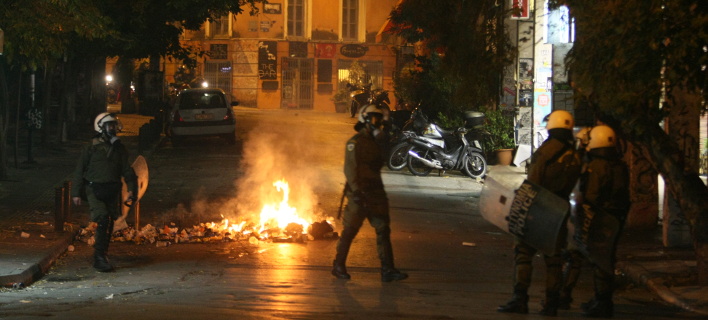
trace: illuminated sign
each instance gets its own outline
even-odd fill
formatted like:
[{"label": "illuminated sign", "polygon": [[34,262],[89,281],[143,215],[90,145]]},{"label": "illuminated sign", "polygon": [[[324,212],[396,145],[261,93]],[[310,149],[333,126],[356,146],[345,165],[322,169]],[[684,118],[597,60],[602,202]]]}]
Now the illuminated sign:
[{"label": "illuminated sign", "polygon": [[358,44],[345,44],[347,45],[343,45],[340,49],[340,52],[343,56],[352,58],[356,58],[364,56],[368,50],[368,47],[363,46]]}]

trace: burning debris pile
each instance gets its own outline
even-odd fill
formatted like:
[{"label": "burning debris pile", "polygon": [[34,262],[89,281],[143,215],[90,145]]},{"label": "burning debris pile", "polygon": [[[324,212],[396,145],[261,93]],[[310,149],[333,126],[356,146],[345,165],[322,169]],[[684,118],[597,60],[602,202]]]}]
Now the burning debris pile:
[{"label": "burning debris pile", "polygon": [[[181,229],[174,222],[159,228],[149,224],[144,226],[140,230],[130,227],[115,231],[112,236],[112,242],[133,242],[137,244],[154,244],[158,246],[166,246],[171,244],[188,243],[247,241],[252,244],[257,244],[261,242],[303,242],[307,240],[336,239],[338,235],[330,221],[324,220],[312,223],[298,216],[296,208],[292,207],[288,204],[289,192],[288,183],[284,180],[278,180],[273,184],[283,195],[282,201],[272,204],[264,204],[260,214],[260,221],[256,222],[243,220],[237,223],[231,223],[226,217],[219,223],[214,222],[204,223]],[[82,229],[78,237],[82,241],[92,245],[94,240],[95,223],[91,223],[88,227]]]}]

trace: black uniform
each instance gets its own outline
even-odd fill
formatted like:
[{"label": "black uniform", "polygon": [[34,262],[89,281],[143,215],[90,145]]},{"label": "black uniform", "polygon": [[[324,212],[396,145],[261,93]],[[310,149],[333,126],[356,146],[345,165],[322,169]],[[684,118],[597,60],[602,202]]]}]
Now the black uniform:
[{"label": "black uniform", "polygon": [[381,169],[384,163],[380,144],[367,127],[363,128],[346,143],[344,171],[347,185],[345,191],[348,201],[343,218],[343,231],[337,245],[337,250],[332,273],[339,278],[349,279],[345,266],[346,260],[350,247],[365,219],[374,227],[377,237],[377,249],[382,268],[382,281],[402,280],[407,276],[394,268],[393,252],[390,237],[390,222],[388,201],[381,176]]}]

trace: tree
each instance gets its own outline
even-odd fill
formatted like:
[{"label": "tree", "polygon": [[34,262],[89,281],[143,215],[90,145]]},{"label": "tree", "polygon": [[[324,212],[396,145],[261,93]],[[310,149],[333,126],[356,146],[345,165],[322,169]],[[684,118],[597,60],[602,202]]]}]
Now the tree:
[{"label": "tree", "polygon": [[415,93],[415,97],[403,97],[410,101],[423,101],[425,107],[433,114],[440,112],[449,116],[459,115],[462,111],[481,106],[496,106],[500,95],[501,79],[504,68],[513,64],[514,51],[502,22],[504,11],[503,2],[495,1],[449,0],[438,1],[406,0],[396,7],[390,14],[392,25],[391,31],[411,43],[422,42],[427,49],[427,54],[416,56],[417,68],[407,74],[400,75],[396,82],[398,87],[414,85],[414,89],[407,88],[400,91]]},{"label": "tree", "polygon": [[690,170],[688,164],[697,159],[686,159],[676,141],[659,126],[672,108],[703,108],[708,95],[706,66],[708,62],[708,8],[702,0],[617,0],[601,1],[557,0],[551,6],[568,5],[577,28],[576,41],[567,58],[567,65],[576,89],[582,98],[589,100],[596,113],[631,143],[645,152],[656,170],[663,176],[668,188],[691,224],[693,242],[698,263],[699,282],[704,285],[708,284],[708,201],[708,189],[700,180],[697,172]]},{"label": "tree", "polygon": [[[138,0],[130,1],[108,0],[4,0],[0,6],[0,27],[5,33],[5,53],[0,59],[0,111],[0,179],[7,177],[6,141],[10,104],[7,91],[3,86],[9,83],[7,68],[52,71],[57,67],[64,73],[58,77],[63,86],[61,96],[62,106],[58,113],[67,114],[68,118],[76,118],[83,123],[105,108],[105,85],[103,76],[106,58],[117,56],[126,59],[153,58],[170,55],[178,59],[186,58],[192,53],[180,45],[180,36],[185,29],[197,31],[206,20],[232,12],[239,15],[246,7],[252,14],[258,11],[256,4],[264,0]],[[43,100],[48,104],[50,91],[45,89]],[[79,92],[82,87],[90,88],[90,92]],[[78,101],[81,108],[73,106]]]},{"label": "tree", "polygon": [[99,15],[89,0],[61,1],[48,1],[32,0],[28,1],[8,0],[3,2],[0,12],[0,29],[4,30],[5,38],[4,54],[0,58],[0,121],[0,179],[7,179],[7,130],[9,125],[10,103],[8,85],[8,68],[13,65],[16,69],[34,71],[40,68],[50,66],[63,57],[64,53],[70,44],[72,37],[94,38],[105,36],[108,30],[104,27],[107,20]]}]

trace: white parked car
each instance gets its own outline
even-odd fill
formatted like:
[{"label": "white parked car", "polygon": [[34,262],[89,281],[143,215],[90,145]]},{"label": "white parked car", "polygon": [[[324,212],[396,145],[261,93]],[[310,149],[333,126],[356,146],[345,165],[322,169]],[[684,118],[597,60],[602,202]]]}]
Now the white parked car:
[{"label": "white parked car", "polygon": [[195,88],[181,91],[177,97],[171,111],[168,121],[168,131],[173,145],[177,145],[187,136],[202,136],[217,135],[222,137],[230,144],[235,144],[235,118],[233,113],[232,106],[238,105],[238,101],[230,101],[229,96],[225,94],[223,90],[214,88]]}]

